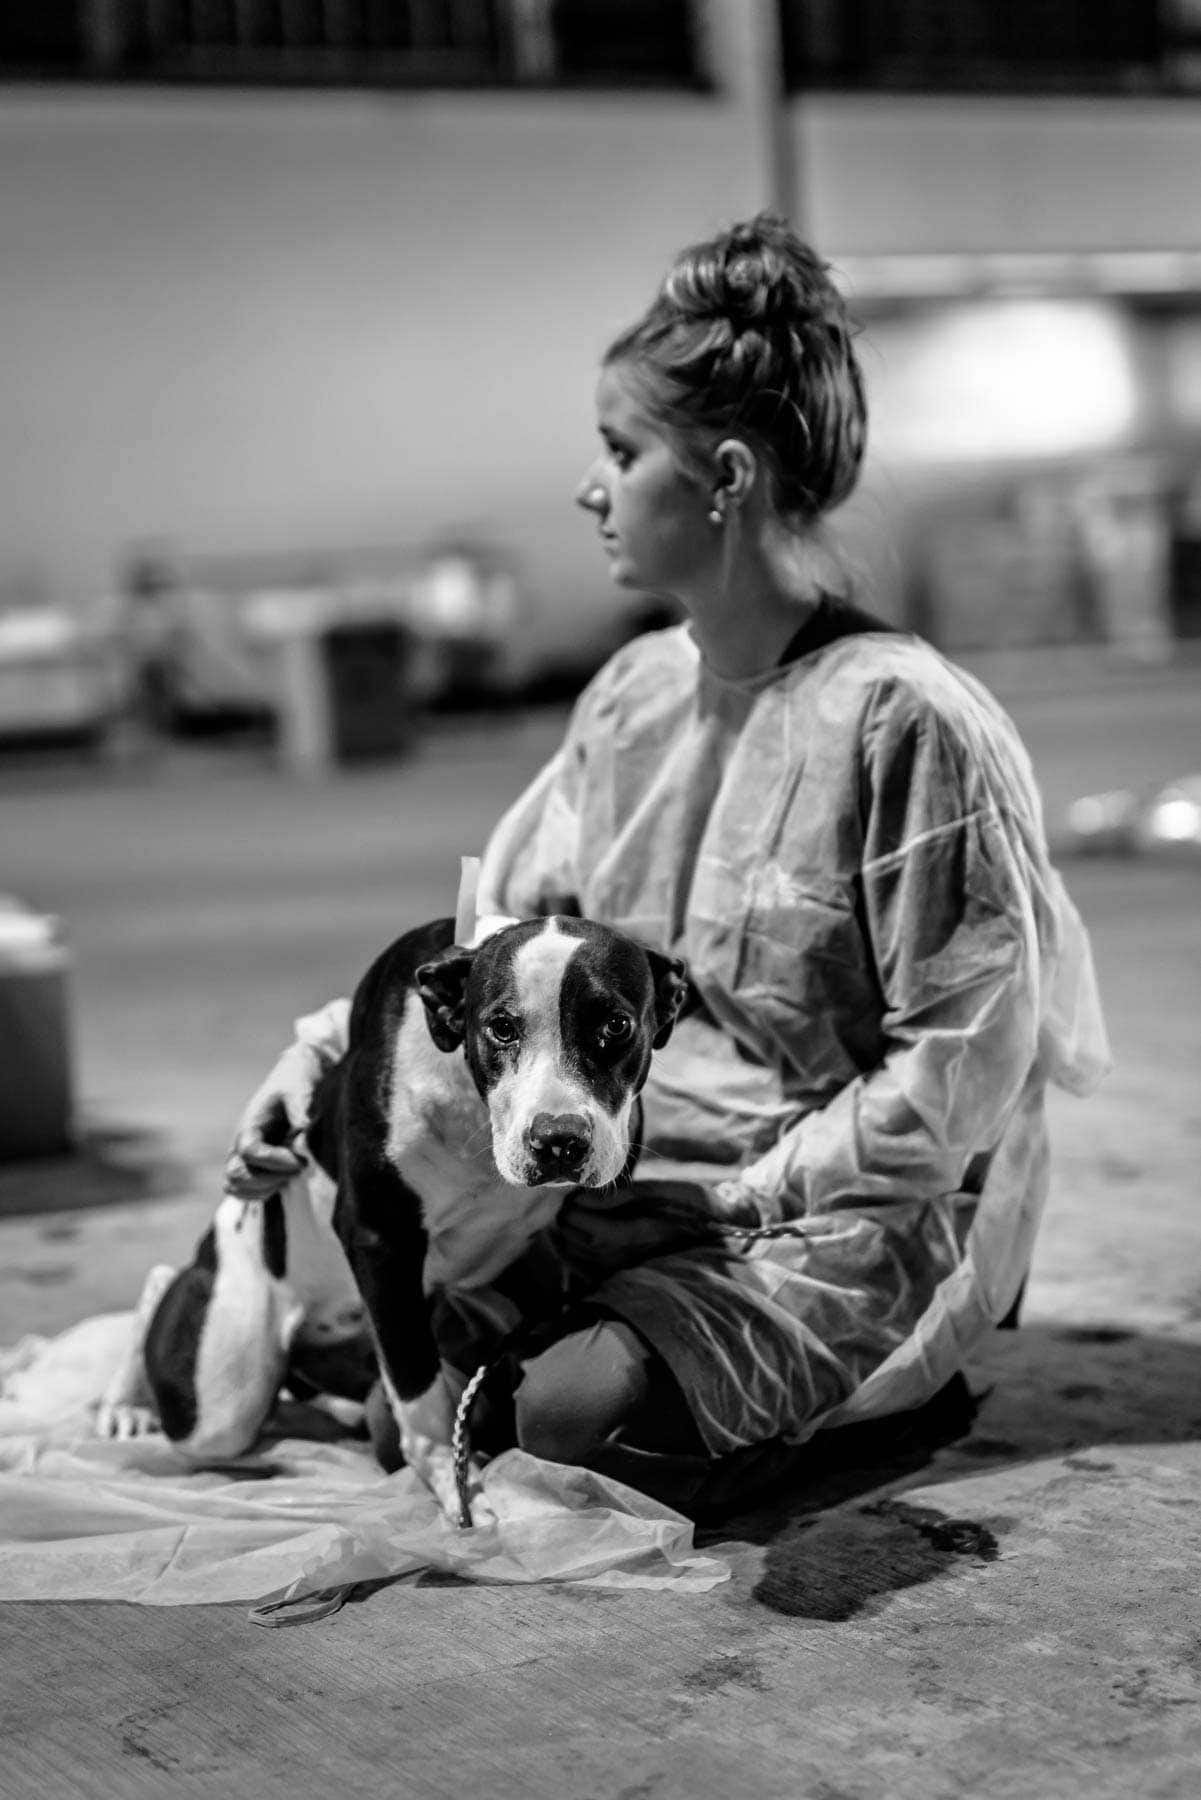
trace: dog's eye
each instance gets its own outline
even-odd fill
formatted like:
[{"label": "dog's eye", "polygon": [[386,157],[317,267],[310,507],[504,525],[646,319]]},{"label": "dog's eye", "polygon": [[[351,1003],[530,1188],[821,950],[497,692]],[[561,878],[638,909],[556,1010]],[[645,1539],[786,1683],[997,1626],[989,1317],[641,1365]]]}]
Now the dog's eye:
[{"label": "dog's eye", "polygon": [[485,1029],[488,1035],[497,1043],[503,1045],[510,1045],[517,1041],[519,1034],[516,1022],[506,1014],[497,1014],[488,1020]]},{"label": "dog's eye", "polygon": [[633,1024],[629,1017],[622,1013],[614,1013],[605,1019],[600,1029],[599,1035],[603,1044],[623,1043],[629,1040],[633,1032]]}]

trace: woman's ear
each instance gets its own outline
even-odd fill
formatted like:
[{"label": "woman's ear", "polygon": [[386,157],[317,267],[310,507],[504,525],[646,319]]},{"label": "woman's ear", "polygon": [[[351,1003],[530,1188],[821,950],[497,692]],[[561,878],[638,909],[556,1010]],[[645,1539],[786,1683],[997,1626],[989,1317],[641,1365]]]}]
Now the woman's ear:
[{"label": "woman's ear", "polygon": [[713,488],[713,503],[715,507],[741,507],[750,496],[758,476],[758,459],[754,451],[744,440],[737,438],[725,438],[718,444],[714,453],[715,477]]}]

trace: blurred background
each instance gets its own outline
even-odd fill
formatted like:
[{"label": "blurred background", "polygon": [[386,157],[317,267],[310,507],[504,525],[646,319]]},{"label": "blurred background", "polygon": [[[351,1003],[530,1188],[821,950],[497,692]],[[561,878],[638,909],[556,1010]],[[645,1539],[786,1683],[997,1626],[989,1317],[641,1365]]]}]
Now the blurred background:
[{"label": "blurred background", "polygon": [[141,664],[145,705],[168,732],[244,722],[279,708],[281,638],[334,621],[401,618],[423,642],[408,682],[423,698],[456,688],[505,694],[579,679],[626,627],[569,497],[591,447],[595,361],[612,335],[641,308],[674,248],[764,203],[780,206],[832,261],[864,324],[874,426],[869,474],[838,530],[874,604],[954,652],[1096,643],[1152,659],[1201,634],[1201,8],[1192,0],[586,0],[8,0],[0,20],[0,218],[3,228],[0,459],[1,730],[71,724],[101,736]]},{"label": "blurred background", "polygon": [[[593,449],[597,356],[645,303],[674,249],[766,204],[786,212],[832,263],[860,319],[873,420],[868,472],[833,528],[865,602],[976,668],[1010,706],[1034,753],[1058,850],[1095,856],[1070,878],[1097,938],[1115,1033],[1166,1074],[1089,1117],[1079,1157],[1107,1156],[1105,1133],[1165,1135],[1145,1111],[1196,1065],[1201,575],[1201,0],[6,0],[0,37],[0,888],[12,896],[0,947],[0,1213],[208,1192],[237,1108],[301,1009],[350,988],[371,954],[414,917],[453,909],[459,862],[554,745],[569,698],[617,643],[669,615],[654,597],[618,597],[570,494]],[[61,1314],[78,1297],[43,1234],[0,1295],[10,1321]]]}]

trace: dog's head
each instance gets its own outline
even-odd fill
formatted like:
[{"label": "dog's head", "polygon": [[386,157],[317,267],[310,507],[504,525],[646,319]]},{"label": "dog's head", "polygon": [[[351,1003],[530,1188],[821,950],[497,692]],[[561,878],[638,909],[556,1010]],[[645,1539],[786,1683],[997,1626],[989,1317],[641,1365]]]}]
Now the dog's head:
[{"label": "dog's head", "polygon": [[592,921],[557,916],[509,925],[470,949],[457,946],[417,969],[416,980],[434,1042],[446,1052],[463,1046],[475,1084],[490,1109],[494,1158],[503,1180],[515,1185],[603,1186],[617,1178],[630,1159],[633,1104],[645,1081],[653,1051],[666,1043],[686,994],[686,966]]}]

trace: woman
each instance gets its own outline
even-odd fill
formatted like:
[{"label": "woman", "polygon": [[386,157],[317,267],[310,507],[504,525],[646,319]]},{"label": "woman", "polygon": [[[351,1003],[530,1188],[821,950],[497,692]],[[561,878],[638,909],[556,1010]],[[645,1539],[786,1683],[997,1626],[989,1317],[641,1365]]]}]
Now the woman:
[{"label": "woman", "polygon": [[[688,623],[637,639],[611,659],[578,701],[562,749],[496,828],[483,859],[479,910],[519,916],[575,910],[688,960],[695,999],[645,1089],[645,1175],[619,1202],[581,1193],[566,1206],[551,1248],[593,1292],[585,1310],[514,1370],[515,1435],[535,1453],[603,1468],[695,1510],[757,1478],[823,1425],[914,1406],[937,1391],[1016,1298],[1048,1184],[1044,1092],[1049,1080],[1084,1093],[1102,1073],[1107,1055],[1085,934],[1048,859],[1033,774],[1010,722],[982,688],[913,636],[888,629],[829,587],[819,521],[853,489],[863,456],[867,411],[848,316],[826,269],[780,220],[764,215],[680,253],[646,314],[609,348],[597,390],[601,450],[578,490],[618,586],[674,597]],[[282,1110],[300,1124],[317,1067],[341,1048],[338,1010],[311,1019],[246,1113],[230,1167],[236,1190],[258,1194],[296,1163],[271,1142]],[[741,1240],[718,1227],[778,1227]]]}]

